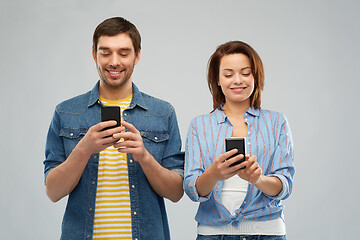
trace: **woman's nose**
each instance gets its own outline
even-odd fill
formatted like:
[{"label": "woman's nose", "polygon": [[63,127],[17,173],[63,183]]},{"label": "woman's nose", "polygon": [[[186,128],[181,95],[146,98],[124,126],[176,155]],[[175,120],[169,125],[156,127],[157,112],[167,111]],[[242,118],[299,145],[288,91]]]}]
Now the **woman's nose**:
[{"label": "woman's nose", "polygon": [[236,83],[240,84],[242,82],[242,78],[240,74],[235,74],[233,80],[234,83]]}]

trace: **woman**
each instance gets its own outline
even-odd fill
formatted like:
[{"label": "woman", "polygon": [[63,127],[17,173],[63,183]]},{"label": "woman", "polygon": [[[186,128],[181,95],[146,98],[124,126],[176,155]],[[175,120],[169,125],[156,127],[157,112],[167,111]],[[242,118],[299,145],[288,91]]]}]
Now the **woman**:
[{"label": "woman", "polygon": [[[198,239],[286,239],[282,200],[288,198],[291,193],[294,173],[292,135],[286,118],[282,113],[261,109],[261,94],[264,84],[264,72],[262,62],[256,51],[246,43],[239,41],[232,41],[219,46],[209,60],[208,73],[208,85],[213,98],[213,105],[214,109],[211,113],[197,117],[192,120],[188,133],[186,144],[186,154],[184,188],[187,194],[193,201],[200,202],[197,214],[195,218],[198,223]],[[241,154],[233,157],[237,150],[225,151],[225,139],[232,137],[245,137],[246,147],[246,157]],[[245,157],[245,161],[237,165],[231,164]]]}]

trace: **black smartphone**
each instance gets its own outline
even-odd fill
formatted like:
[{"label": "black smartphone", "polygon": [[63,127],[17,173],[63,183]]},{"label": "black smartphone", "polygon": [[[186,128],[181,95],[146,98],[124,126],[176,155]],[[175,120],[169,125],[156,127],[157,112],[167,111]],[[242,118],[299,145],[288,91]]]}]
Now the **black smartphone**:
[{"label": "black smartphone", "polygon": [[121,125],[121,115],[120,106],[102,106],[101,109],[101,120],[102,122],[112,120],[114,120],[118,123],[114,126],[105,128],[102,130],[106,130],[112,128],[117,127]]},{"label": "black smartphone", "polygon": [[[231,164],[230,167],[234,166],[243,162],[244,160],[245,162],[245,138],[239,137],[230,137],[232,138],[227,138],[225,139],[226,151],[229,151],[235,148],[239,151],[238,152],[230,157],[227,159],[229,159],[237,155],[242,154],[244,155],[244,158],[237,161]],[[243,169],[246,167],[242,168]]]}]

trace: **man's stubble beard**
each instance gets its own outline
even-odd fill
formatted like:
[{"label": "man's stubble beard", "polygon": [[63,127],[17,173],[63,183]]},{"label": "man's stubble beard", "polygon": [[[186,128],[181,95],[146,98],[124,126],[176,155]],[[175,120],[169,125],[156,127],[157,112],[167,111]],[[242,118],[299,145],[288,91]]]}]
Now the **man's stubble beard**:
[{"label": "man's stubble beard", "polygon": [[135,64],[135,60],[129,72],[131,73],[129,75],[125,75],[123,79],[122,80],[119,85],[114,86],[111,84],[109,82],[101,70],[101,66],[97,65],[97,70],[101,81],[107,86],[111,88],[117,89],[121,88],[128,83],[128,82],[131,78],[134,68]]}]

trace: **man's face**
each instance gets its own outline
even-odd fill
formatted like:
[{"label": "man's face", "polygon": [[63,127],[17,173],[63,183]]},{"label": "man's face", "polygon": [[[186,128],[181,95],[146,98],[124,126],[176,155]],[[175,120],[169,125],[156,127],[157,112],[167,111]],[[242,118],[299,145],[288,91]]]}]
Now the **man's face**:
[{"label": "man's face", "polygon": [[136,56],[134,49],[133,44],[128,34],[124,33],[119,34],[114,36],[101,36],[98,41],[97,50],[96,55],[93,51],[93,55],[100,78],[102,84],[104,84],[108,87],[113,88],[120,88],[126,84],[131,82],[131,78],[134,67],[138,62],[140,58],[140,52]]}]

